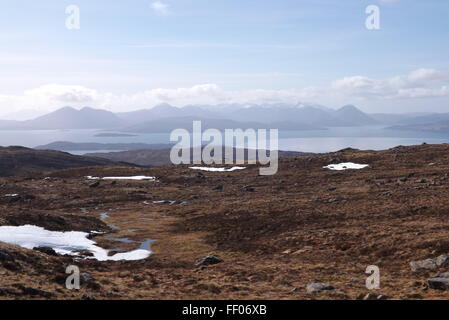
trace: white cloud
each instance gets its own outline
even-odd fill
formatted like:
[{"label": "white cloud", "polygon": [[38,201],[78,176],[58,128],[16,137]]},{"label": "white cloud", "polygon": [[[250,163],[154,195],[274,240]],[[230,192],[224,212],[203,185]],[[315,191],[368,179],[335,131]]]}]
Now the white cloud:
[{"label": "white cloud", "polygon": [[123,94],[108,92],[104,92],[78,85],[71,85],[49,84],[25,91],[21,94],[0,94],[0,115],[23,110],[54,110],[63,106],[83,107],[88,106],[115,111],[127,111],[153,107],[160,103],[168,103],[178,106],[193,104],[252,103],[296,103],[300,101],[318,102],[323,104],[323,99],[330,102],[343,101],[348,104],[356,99],[370,102],[382,100],[386,101],[409,100],[427,98],[449,97],[449,72],[430,69],[419,69],[406,74],[384,79],[375,79],[364,76],[357,76],[345,77],[334,81],[327,86],[279,90],[256,89],[250,90],[226,90],[215,84],[204,84],[178,88],[156,88],[133,93]]},{"label": "white cloud", "polygon": [[156,1],[151,4],[151,8],[157,12],[161,14],[167,14],[169,11],[169,5],[164,3],[160,1]]},{"label": "white cloud", "polygon": [[408,99],[424,97],[439,97],[448,95],[446,86],[449,82],[449,72],[443,71],[439,71],[432,69],[418,69],[406,75],[396,76],[388,79],[380,80],[370,78],[362,76],[357,76],[347,77],[334,81],[331,86],[334,91],[340,94],[368,99],[368,98],[383,99]]},{"label": "white cloud", "polygon": [[97,95],[98,95],[96,90],[86,88],[82,86],[72,86],[53,84],[48,84],[35,89],[25,91],[25,96],[31,97],[40,101],[46,101],[60,103],[90,103],[95,101]]}]

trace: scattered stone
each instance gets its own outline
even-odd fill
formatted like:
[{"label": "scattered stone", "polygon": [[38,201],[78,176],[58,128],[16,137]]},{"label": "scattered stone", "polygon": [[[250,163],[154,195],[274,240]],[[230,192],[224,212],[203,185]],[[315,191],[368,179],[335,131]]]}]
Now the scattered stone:
[{"label": "scattered stone", "polygon": [[442,273],[444,274],[439,274],[431,278],[427,281],[429,288],[439,290],[449,290],[449,273]]},{"label": "scattered stone", "polygon": [[98,290],[100,289],[100,286],[95,280],[91,274],[87,272],[84,272],[80,274],[81,280],[81,284],[91,289]]},{"label": "scattered stone", "polygon": [[199,172],[196,174],[196,178],[200,180],[202,180],[206,179],[205,175],[203,173]]},{"label": "scattered stone", "polygon": [[109,184],[114,185],[118,184],[116,183],[118,182],[114,180]]},{"label": "scattered stone", "polygon": [[414,261],[410,262],[410,264],[412,271],[425,270],[431,270],[444,266],[449,263],[449,257],[445,255],[440,255],[440,256],[434,259],[429,259],[418,261]]},{"label": "scattered stone", "polygon": [[329,186],[328,189],[328,191],[333,191],[337,189],[335,186]]},{"label": "scattered stone", "polygon": [[212,188],[214,189],[212,190],[217,191],[222,191],[223,190],[223,186],[222,185],[218,185]]},{"label": "scattered stone", "polygon": [[388,299],[388,296],[380,294],[380,293],[371,292],[369,293],[363,297],[363,300],[384,300]]},{"label": "scattered stone", "polygon": [[427,260],[415,261],[410,262],[410,265],[413,272],[415,272],[421,270],[432,270],[437,268],[437,265],[435,259],[425,259]]},{"label": "scattered stone", "polygon": [[54,249],[49,247],[37,247],[35,248],[34,249],[34,250],[47,254],[47,255],[56,256],[58,255]]},{"label": "scattered stone", "polygon": [[416,183],[427,183],[427,180],[425,179],[419,179],[414,182]]},{"label": "scattered stone", "polygon": [[449,261],[449,257],[445,255],[441,255],[435,259],[436,265],[439,267],[445,266]]},{"label": "scattered stone", "polygon": [[87,272],[84,272],[80,274],[80,276],[83,282],[89,282],[94,280],[91,274]]},{"label": "scattered stone", "polygon": [[81,300],[91,300],[89,301],[97,300],[93,297],[88,295],[83,295],[81,298]]},{"label": "scattered stone", "polygon": [[79,250],[75,252],[79,253],[80,256],[85,257],[92,257],[95,255],[91,252],[86,250]]},{"label": "scattered stone", "polygon": [[214,265],[223,262],[223,260],[222,259],[215,256],[208,256],[206,257],[201,259],[196,262],[196,266],[203,266]]},{"label": "scattered stone", "polygon": [[245,186],[244,185],[243,190],[246,192],[254,192],[255,190],[256,189],[252,186],[249,185]]},{"label": "scattered stone", "polygon": [[308,284],[306,289],[309,294],[316,293],[324,291],[330,291],[335,289],[334,287],[326,283],[314,282],[316,283],[310,283]]},{"label": "scattered stone", "polygon": [[90,184],[89,183],[89,188],[95,188],[99,186],[100,186],[100,181],[96,181],[94,182]]},{"label": "scattered stone", "polygon": [[402,184],[406,182],[407,182],[408,178],[407,180],[407,177],[400,177],[402,178],[398,178],[397,181],[398,184]]}]

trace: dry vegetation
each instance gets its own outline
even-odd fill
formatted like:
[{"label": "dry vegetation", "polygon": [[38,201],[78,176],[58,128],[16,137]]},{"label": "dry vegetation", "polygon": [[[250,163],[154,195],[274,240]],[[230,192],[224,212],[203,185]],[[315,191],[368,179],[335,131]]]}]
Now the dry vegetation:
[{"label": "dry vegetation", "polygon": [[[56,298],[61,299],[93,298],[98,299],[356,299],[369,292],[365,287],[365,270],[368,265],[379,265],[381,274],[381,293],[393,299],[448,299],[449,292],[429,289],[425,281],[432,275],[445,269],[415,272],[410,269],[410,261],[436,257],[442,254],[449,254],[449,145],[425,145],[412,147],[398,147],[387,151],[375,152],[348,150],[330,154],[281,158],[279,174],[272,176],[259,176],[256,165],[242,171],[226,173],[196,172],[185,166],[170,166],[147,169],[108,167],[72,169],[51,173],[47,175],[38,174],[24,178],[5,178],[0,180],[0,194],[20,194],[16,201],[0,196],[0,225],[35,224],[51,230],[110,231],[94,239],[105,248],[133,249],[146,239],[156,239],[152,246],[154,253],[148,259],[132,262],[101,262],[51,255],[0,243],[0,249],[9,253],[14,260],[0,262],[0,299]],[[81,291],[65,290],[65,268],[70,264],[75,264],[94,278],[83,282]],[[84,176],[137,175],[157,175],[159,182],[139,181],[102,181],[99,187],[91,188]],[[348,161],[370,164],[369,169],[338,172],[322,169],[325,164]],[[338,289],[329,293],[307,294],[305,287],[311,281],[324,281]],[[224,262],[206,267],[195,267],[195,261],[210,254],[223,258]],[[174,204],[144,204],[144,201],[177,200]],[[118,243],[107,238],[130,238],[137,243]],[[107,211],[110,217],[103,222],[97,217]],[[243,187],[251,185],[254,192],[243,191]]]}]

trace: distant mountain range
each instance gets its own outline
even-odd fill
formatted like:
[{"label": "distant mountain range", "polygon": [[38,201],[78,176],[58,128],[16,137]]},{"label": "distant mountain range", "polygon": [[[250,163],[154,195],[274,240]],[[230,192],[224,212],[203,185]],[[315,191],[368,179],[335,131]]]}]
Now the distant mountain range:
[{"label": "distant mountain range", "polygon": [[321,130],[331,127],[351,127],[380,125],[389,126],[393,129],[406,130],[421,130],[418,125],[426,125],[426,129],[434,124],[437,129],[441,127],[440,122],[445,121],[449,122],[449,114],[366,114],[353,105],[348,105],[336,110],[317,105],[295,104],[297,105],[281,104],[249,105],[229,104],[211,106],[207,105],[191,105],[179,108],[166,104],[161,104],[149,109],[144,109],[130,112],[118,113],[88,107],[78,110],[71,107],[65,107],[34,119],[25,121],[5,120],[0,120],[0,130],[34,130],[87,129],[102,129],[116,132],[137,133],[167,133],[177,128],[191,129],[193,120],[202,120],[203,128],[232,129],[239,128],[243,129],[276,128],[283,130]]},{"label": "distant mountain range", "polygon": [[115,128],[119,128],[126,125],[125,121],[117,116],[113,113],[105,110],[95,109],[88,107],[79,110],[69,107],[65,107],[32,120],[22,121],[6,120],[0,121],[0,129],[19,130],[43,130],[66,129],[92,129]]}]

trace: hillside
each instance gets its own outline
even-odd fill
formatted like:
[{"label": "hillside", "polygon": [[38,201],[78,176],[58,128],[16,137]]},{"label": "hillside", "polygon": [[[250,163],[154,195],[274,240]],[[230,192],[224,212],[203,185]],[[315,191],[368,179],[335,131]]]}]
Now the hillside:
[{"label": "hillside", "polygon": [[113,161],[99,158],[82,156],[77,156],[63,152],[47,150],[38,150],[21,147],[0,147],[0,177],[29,174],[39,172],[44,172],[72,168],[92,166],[116,165]]},{"label": "hillside", "polygon": [[51,143],[34,147],[34,149],[45,150],[72,151],[85,151],[108,150],[114,151],[121,150],[143,150],[141,149],[152,150],[165,149],[170,147],[170,144],[156,144],[134,143],[79,143],[64,141],[57,141]]},{"label": "hillside", "polygon": [[[92,156],[100,158],[104,158],[112,161],[121,162],[125,162],[143,166],[157,166],[168,165],[172,163],[170,159],[170,155],[171,149],[156,149],[151,150],[134,150],[117,152],[99,153],[89,153],[85,156]],[[289,151],[279,151],[279,157],[292,156],[302,155],[306,153]],[[248,159],[248,149],[244,150],[244,159]],[[226,151],[223,146],[222,153],[224,159]],[[237,149],[233,148],[233,154],[236,155],[236,150]],[[191,150],[190,155],[193,156],[193,150]],[[235,161],[235,155],[233,160]]]},{"label": "hillside", "polygon": [[[96,167],[62,170],[50,174],[45,181],[40,174],[26,179],[0,178],[0,194],[30,195],[11,201],[10,197],[0,197],[0,226],[19,226],[31,224],[53,231],[102,231],[107,233],[89,235],[100,248],[112,249],[110,255],[151,246],[152,254],[143,260],[102,262],[92,259],[77,259],[76,264],[84,273],[79,291],[64,289],[66,275],[62,267],[73,263],[73,257],[59,256],[47,248],[32,250],[0,243],[0,298],[7,299],[269,299],[362,299],[369,291],[365,288],[367,266],[374,265],[380,267],[381,289],[375,291],[389,299],[449,299],[449,290],[438,289],[428,280],[437,274],[448,272],[449,239],[449,206],[447,196],[449,185],[449,145],[422,145],[375,152],[349,149],[333,153],[282,158],[276,176],[260,176],[258,166],[232,172],[209,172],[192,170],[185,166],[169,166],[146,169],[118,167]],[[143,175],[157,177],[157,181],[101,181],[93,188],[87,175],[108,177]],[[370,165],[362,170],[331,171],[322,167],[340,161]],[[335,289],[309,293],[307,284],[318,281],[327,283]],[[211,266],[199,260],[209,255],[218,257]],[[81,252],[81,257],[88,257],[89,252]]]}]

